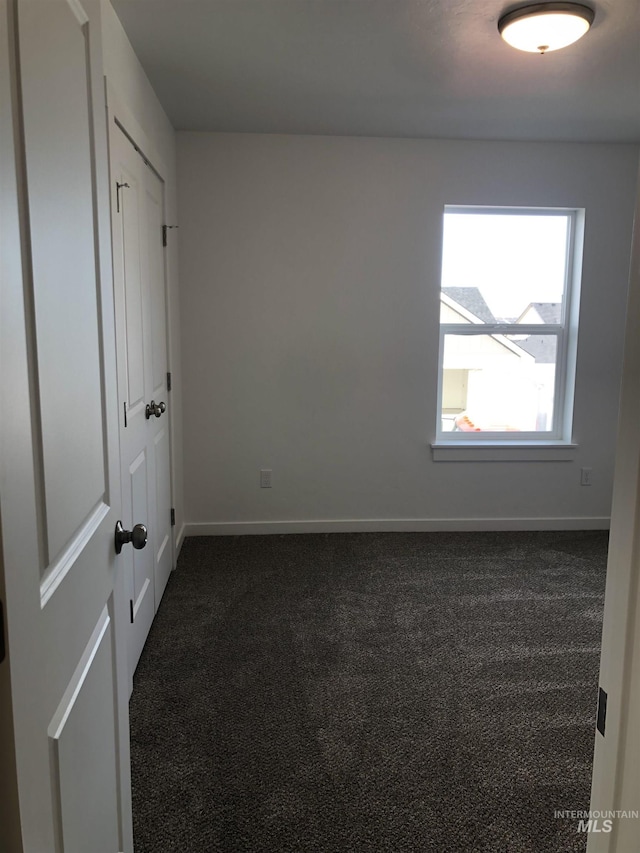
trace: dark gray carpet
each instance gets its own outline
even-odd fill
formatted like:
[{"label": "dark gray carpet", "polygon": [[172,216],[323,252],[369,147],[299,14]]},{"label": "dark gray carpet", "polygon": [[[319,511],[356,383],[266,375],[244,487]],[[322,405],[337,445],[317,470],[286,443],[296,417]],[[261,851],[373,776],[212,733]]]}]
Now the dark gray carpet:
[{"label": "dark gray carpet", "polygon": [[352,534],[203,538],[186,540],[137,670],[131,708],[134,825],[136,853],[226,851],[312,853],[459,851],[555,853],[585,850],[586,840],[574,821],[554,818],[554,809],[588,809],[607,542],[605,532],[462,534]]}]

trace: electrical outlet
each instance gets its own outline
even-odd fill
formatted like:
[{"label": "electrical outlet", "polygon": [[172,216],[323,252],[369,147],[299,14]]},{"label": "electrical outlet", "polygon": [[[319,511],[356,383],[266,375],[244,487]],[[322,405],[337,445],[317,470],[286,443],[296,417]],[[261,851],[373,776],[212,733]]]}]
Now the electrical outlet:
[{"label": "electrical outlet", "polygon": [[272,488],[272,469],[260,469],[260,488]]},{"label": "electrical outlet", "polygon": [[592,486],[592,468],[588,467],[582,467],[581,470],[581,486]]}]

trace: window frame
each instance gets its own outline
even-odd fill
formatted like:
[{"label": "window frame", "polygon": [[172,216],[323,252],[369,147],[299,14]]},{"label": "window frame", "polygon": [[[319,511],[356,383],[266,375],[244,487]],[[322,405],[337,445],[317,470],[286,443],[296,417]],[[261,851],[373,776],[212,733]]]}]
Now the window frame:
[{"label": "window frame", "polygon": [[[577,343],[577,308],[579,301],[579,277],[575,275],[579,267],[576,249],[580,217],[584,212],[576,208],[544,207],[503,207],[467,205],[445,205],[442,222],[444,243],[444,218],[445,214],[529,216],[560,216],[567,219],[567,233],[565,254],[565,267],[562,298],[561,322],[556,324],[478,323],[439,323],[439,333],[436,440],[433,447],[513,447],[518,444],[533,447],[565,446],[572,447],[571,438],[573,415],[573,396],[575,381],[575,350]],[[507,431],[449,432],[442,429],[442,414],[444,367],[444,347],[447,334],[471,336],[550,335],[557,338],[553,405],[553,429],[544,431]],[[442,277],[438,294],[442,295]]]}]

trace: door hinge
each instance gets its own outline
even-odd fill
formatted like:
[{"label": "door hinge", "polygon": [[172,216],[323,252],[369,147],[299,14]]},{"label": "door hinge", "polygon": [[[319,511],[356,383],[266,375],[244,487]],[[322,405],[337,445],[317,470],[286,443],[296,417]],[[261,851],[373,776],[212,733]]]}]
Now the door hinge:
[{"label": "door hinge", "polygon": [[171,526],[175,526],[176,522],[175,513],[175,508],[171,508],[170,514],[171,520]]},{"label": "door hinge", "polygon": [[127,405],[125,401],[123,405],[124,413],[124,427],[127,428]]},{"label": "door hinge", "polygon": [[134,622],[134,604],[133,600],[130,600],[130,620],[133,625]]},{"label": "door hinge", "polygon": [[164,225],[162,227],[162,243],[163,247],[167,247],[167,232],[168,230],[180,227],[175,225],[174,226]]},{"label": "door hinge", "polygon": [[170,391],[172,390],[172,376],[171,372],[167,372],[167,390]]},{"label": "door hinge", "polygon": [[603,737],[605,734],[607,701],[607,693],[599,686],[598,704],[597,709],[597,729]]}]

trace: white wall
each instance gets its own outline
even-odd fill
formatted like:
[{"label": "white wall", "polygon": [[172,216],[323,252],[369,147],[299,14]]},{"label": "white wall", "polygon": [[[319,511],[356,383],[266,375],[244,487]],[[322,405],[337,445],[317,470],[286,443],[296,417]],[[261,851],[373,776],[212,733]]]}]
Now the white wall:
[{"label": "white wall", "polygon": [[[313,521],[329,522],[315,529],[604,526],[609,518],[638,149],[634,146],[510,143],[178,133],[178,165],[181,250],[180,263],[184,382],[186,516],[190,533],[271,529],[258,522],[300,521],[277,529],[313,529]],[[586,231],[574,433],[579,446],[572,462],[433,462],[429,445],[435,433],[442,212],[445,204],[560,206],[586,208]],[[258,470],[273,468],[273,489],[260,489]],[[580,466],[593,467],[593,486],[580,486]]]},{"label": "white wall", "polygon": [[[139,61],[109,0],[101,0],[104,71],[110,90],[133,118],[151,144],[160,162],[153,164],[161,173],[165,183],[165,199],[167,224],[177,224],[176,135]],[[169,360],[173,383],[170,404],[172,436],[172,486],[176,515],[176,536],[180,547],[184,531],[184,511],[182,409],[181,357],[178,279],[178,231],[170,231],[166,253],[169,313]]]}]

